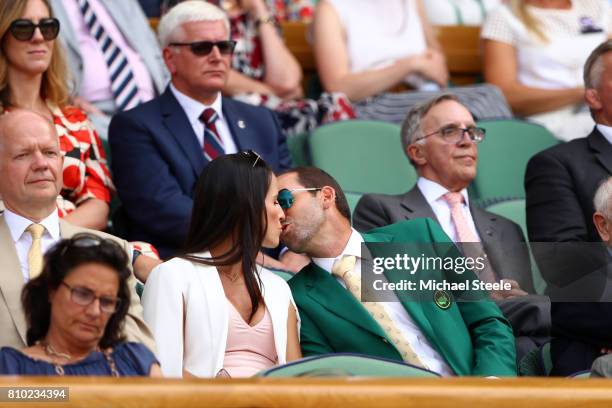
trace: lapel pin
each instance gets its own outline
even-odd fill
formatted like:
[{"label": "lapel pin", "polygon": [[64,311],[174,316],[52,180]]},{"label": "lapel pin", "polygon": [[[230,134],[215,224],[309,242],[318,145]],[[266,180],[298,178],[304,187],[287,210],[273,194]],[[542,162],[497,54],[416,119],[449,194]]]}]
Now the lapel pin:
[{"label": "lapel pin", "polygon": [[243,129],[246,128],[246,125],[244,121],[242,120],[238,120],[237,124],[239,128]]},{"label": "lapel pin", "polygon": [[434,301],[437,306],[441,309],[444,310],[448,309],[451,305],[451,299],[449,295],[445,291],[439,290],[434,293]]}]

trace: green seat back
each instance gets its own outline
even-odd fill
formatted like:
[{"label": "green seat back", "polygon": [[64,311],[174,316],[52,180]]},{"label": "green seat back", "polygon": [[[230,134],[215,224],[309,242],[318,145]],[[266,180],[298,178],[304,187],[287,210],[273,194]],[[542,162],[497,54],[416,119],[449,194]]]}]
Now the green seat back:
[{"label": "green seat back", "polygon": [[534,349],[527,353],[523,357],[520,361],[518,367],[518,372],[520,376],[543,376],[542,369],[539,364],[539,349]]},{"label": "green seat back", "polygon": [[543,369],[545,376],[549,376],[552,370],[553,365],[552,362],[551,351],[550,349],[551,343],[547,342],[541,346],[539,350],[540,364]]},{"label": "green seat back", "polygon": [[478,147],[479,151],[477,176],[472,184],[472,191],[477,199],[487,199],[493,197],[525,197],[524,184],[524,175],[528,160],[535,154],[558,143],[552,134],[545,128],[539,125],[519,120],[497,120],[495,121],[482,121],[477,124],[486,129],[486,138]]},{"label": "green seat back", "polygon": [[310,137],[310,148],[312,164],[324,170],[333,176],[339,183],[343,190],[364,193],[377,193],[398,194],[407,191],[416,181],[416,173],[403,152],[400,139],[400,126],[383,122],[353,120],[333,123],[317,128]]},{"label": "green seat back", "polygon": [[[496,214],[498,214],[511,220],[518,224],[521,228],[524,237],[527,237],[526,217],[525,200],[523,199],[507,199],[488,206],[486,206],[486,210]],[[531,265],[532,271],[532,277],[535,289],[537,293],[544,293],[546,283],[541,274],[530,250]]]},{"label": "green seat back", "polygon": [[301,133],[287,138],[287,143],[290,155],[294,166],[306,166],[310,164],[310,161],[308,155],[308,143],[309,133]]},{"label": "green seat back", "polygon": [[293,277],[295,275],[294,274],[288,271],[278,269],[268,268],[271,271],[278,276],[282,278],[286,281],[287,281]]},{"label": "green seat back", "polygon": [[344,191],[344,192],[352,215],[358,202],[362,196],[364,194],[357,192]]},{"label": "green seat back", "polygon": [[260,372],[256,376],[265,377],[337,377],[352,376],[375,377],[440,377],[435,373],[397,361],[348,353],[336,353],[304,358],[281,366],[277,366]]}]

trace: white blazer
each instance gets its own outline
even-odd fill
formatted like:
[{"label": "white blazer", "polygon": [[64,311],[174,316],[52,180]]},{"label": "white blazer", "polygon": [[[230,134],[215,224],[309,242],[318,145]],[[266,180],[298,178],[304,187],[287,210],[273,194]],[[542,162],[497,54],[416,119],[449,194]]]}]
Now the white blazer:
[{"label": "white blazer", "polygon": [[[145,320],[153,333],[157,347],[157,355],[164,377],[182,377],[183,369],[198,377],[214,377],[223,366],[227,339],[229,316],[228,305],[219,275],[215,267],[196,263],[180,258],[174,258],[154,268],[147,280],[142,298]],[[262,294],[271,317],[279,365],[286,363],[288,309],[290,304],[295,306],[289,287],[285,281],[270,271],[258,266],[263,287]],[[204,257],[210,257],[210,253],[197,254]]]}]

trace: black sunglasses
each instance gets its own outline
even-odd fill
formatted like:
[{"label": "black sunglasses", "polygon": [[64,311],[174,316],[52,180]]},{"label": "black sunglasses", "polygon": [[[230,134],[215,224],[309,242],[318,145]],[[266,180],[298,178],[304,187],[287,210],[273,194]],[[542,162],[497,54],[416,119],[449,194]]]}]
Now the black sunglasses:
[{"label": "black sunglasses", "polygon": [[278,193],[277,200],[281,208],[285,210],[291,208],[291,207],[295,201],[294,192],[309,191],[317,191],[322,189],[320,188],[299,188],[295,189],[281,189]]},{"label": "black sunglasses", "polygon": [[36,29],[38,27],[45,41],[54,40],[58,35],[60,28],[60,23],[58,19],[54,18],[45,18],[40,20],[38,24],[35,24],[32,20],[24,19],[17,19],[10,24],[9,30],[15,39],[22,41],[30,41],[33,37]]},{"label": "black sunglasses", "polygon": [[227,55],[232,54],[236,45],[236,41],[230,40],[226,40],[224,41],[219,41],[215,42],[207,41],[202,41],[187,43],[179,43],[175,42],[168,44],[171,46],[188,46],[193,54],[197,56],[207,56],[213,49],[216,45],[221,55]]}]

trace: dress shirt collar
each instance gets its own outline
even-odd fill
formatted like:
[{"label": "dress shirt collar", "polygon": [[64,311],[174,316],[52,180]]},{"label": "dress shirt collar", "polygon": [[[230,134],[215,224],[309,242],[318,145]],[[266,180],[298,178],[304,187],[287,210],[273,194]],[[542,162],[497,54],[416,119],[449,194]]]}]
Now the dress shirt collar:
[{"label": "dress shirt collar", "polygon": [[170,82],[170,89],[185,112],[188,118],[190,123],[193,123],[200,120],[200,116],[206,108],[213,108],[219,117],[219,119],[223,119],[222,102],[221,92],[219,92],[214,102],[210,105],[206,105],[188,96],[181,92]]},{"label": "dress shirt collar", "polygon": [[332,269],[334,262],[339,259],[344,255],[351,255],[356,256],[359,260],[361,257],[361,245],[364,241],[360,233],[353,228],[346,246],[342,252],[338,257],[332,258],[312,258],[312,261],[318,266],[330,273]]},{"label": "dress shirt collar", "polygon": [[[27,228],[34,222],[13,212],[5,208],[4,217],[14,242],[16,243],[22,236]],[[45,234],[49,234],[57,242],[60,238],[59,216],[57,211],[53,211],[49,216],[44,219],[39,223],[45,227]]]},{"label": "dress shirt collar", "polygon": [[[419,177],[417,184],[419,189],[425,198],[428,204],[431,206],[433,202],[440,200],[445,200],[441,197],[445,194],[449,192],[449,190],[437,183],[423,177]],[[467,189],[463,188],[460,192],[464,198],[465,205],[469,207],[469,200],[467,192]]]},{"label": "dress shirt collar", "polygon": [[608,142],[608,143],[612,145],[612,127],[601,124],[597,124],[596,127]]}]

